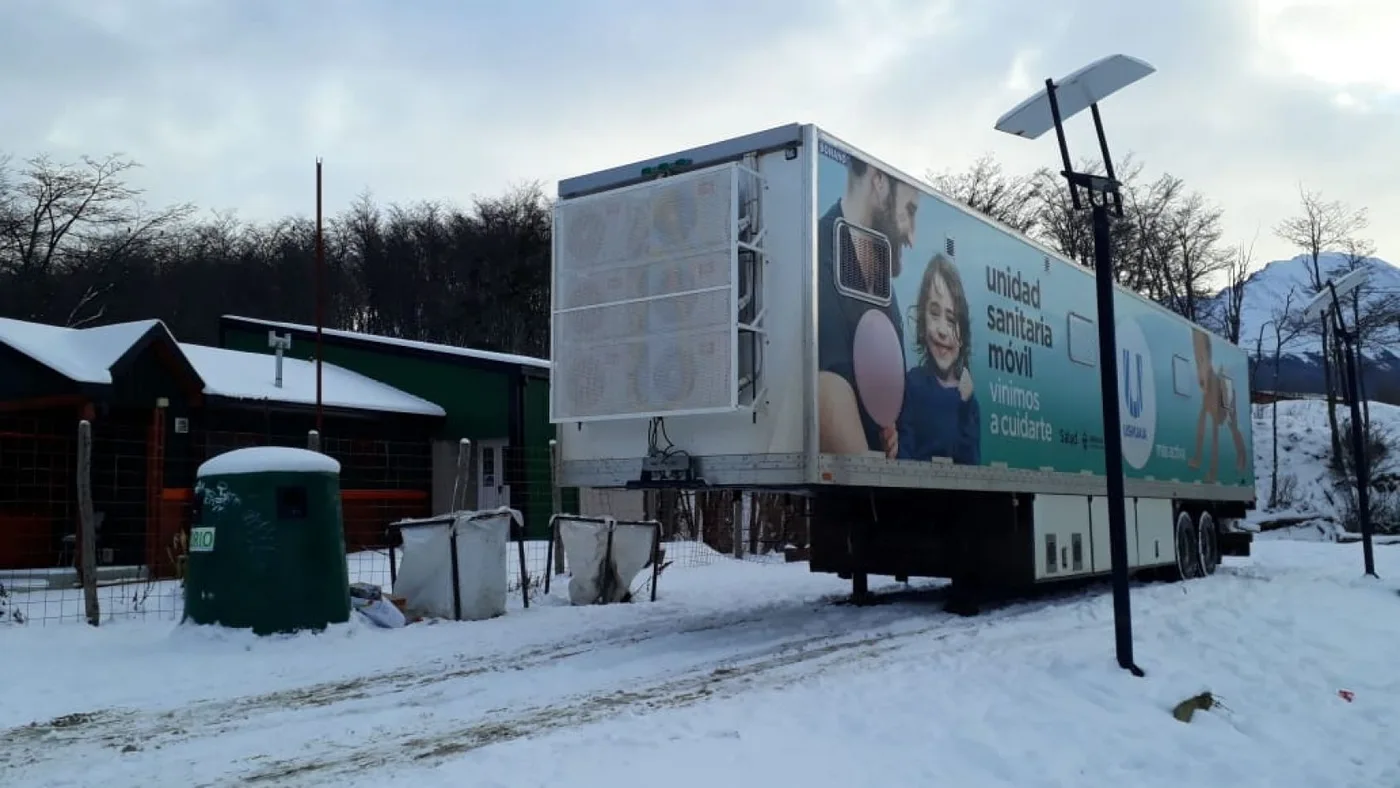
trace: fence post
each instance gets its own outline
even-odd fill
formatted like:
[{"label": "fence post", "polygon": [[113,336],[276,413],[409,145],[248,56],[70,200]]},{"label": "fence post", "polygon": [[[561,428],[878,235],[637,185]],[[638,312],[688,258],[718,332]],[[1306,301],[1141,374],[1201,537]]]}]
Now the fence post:
[{"label": "fence post", "polygon": [[735,490],[732,505],[732,515],[733,521],[732,526],[733,556],[741,560],[744,556],[743,521],[744,509],[743,491]]},{"label": "fence post", "polygon": [[313,429],[308,432],[308,449],[315,452],[320,452],[321,448],[320,435],[318,431]]},{"label": "fence post", "polygon": [[750,493],[748,510],[749,514],[748,551],[750,555],[758,555],[760,550],[760,540],[761,532],[767,521],[764,505],[769,503],[768,498],[771,494],[762,494],[754,492]]},{"label": "fence post", "polygon": [[459,440],[459,448],[456,471],[454,482],[451,506],[452,511],[461,511],[465,506],[465,499],[470,475],[471,441],[465,437]]},{"label": "fence post", "polygon": [[[562,490],[559,473],[560,468],[558,443],[556,439],[551,439],[549,443],[551,475],[552,515],[562,514]],[[553,574],[558,575],[564,574],[566,570],[564,553],[559,529],[551,528],[552,533],[554,559]]]},{"label": "fence post", "polygon": [[80,580],[83,586],[86,618],[89,625],[98,626],[100,622],[100,612],[97,593],[96,562],[96,533],[91,484],[92,440],[92,424],[86,419],[80,421],[78,433],[77,481],[79,516],[79,550]]}]

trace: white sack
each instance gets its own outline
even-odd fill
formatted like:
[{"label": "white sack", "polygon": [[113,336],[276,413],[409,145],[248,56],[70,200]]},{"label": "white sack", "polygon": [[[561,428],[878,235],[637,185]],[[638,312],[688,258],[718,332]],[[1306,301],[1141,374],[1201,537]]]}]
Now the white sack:
[{"label": "white sack", "polygon": [[[560,518],[558,522],[561,540],[570,572],[569,592],[570,602],[575,605],[606,604],[621,602],[628,598],[632,582],[650,560],[655,536],[655,526],[636,524],[616,524],[610,517],[601,522]],[[608,535],[612,531],[612,553],[608,555]],[[610,583],[603,582],[610,576]]]},{"label": "white sack", "polygon": [[404,599],[406,612],[414,616],[453,618],[450,536],[454,518],[444,517],[401,526],[402,553],[392,593]]},{"label": "white sack", "polygon": [[470,513],[459,517],[456,522],[462,620],[483,620],[506,614],[507,592],[508,581],[507,558],[512,517],[519,519],[519,512],[494,510],[490,514]]},{"label": "white sack", "polygon": [[462,620],[483,620],[506,613],[507,585],[507,558],[511,520],[520,521],[519,511],[503,508],[486,512],[460,512],[450,518],[436,518],[402,526],[403,552],[394,589],[395,594],[404,598],[407,611],[412,615],[453,619],[455,615],[452,592],[452,533],[456,534],[459,600]]}]

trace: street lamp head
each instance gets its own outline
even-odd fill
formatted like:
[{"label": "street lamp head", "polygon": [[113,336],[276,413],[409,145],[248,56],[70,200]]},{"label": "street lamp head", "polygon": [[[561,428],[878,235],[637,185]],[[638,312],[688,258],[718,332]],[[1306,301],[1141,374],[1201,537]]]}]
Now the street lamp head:
[{"label": "street lamp head", "polygon": [[[1097,60],[1073,72],[1054,84],[1061,120],[1066,119],[1096,104],[1116,92],[1155,72],[1155,68],[1141,59],[1121,54],[1115,54]],[[995,124],[996,130],[1029,139],[1036,139],[1055,127],[1048,90],[1043,88],[1002,115]]]},{"label": "street lamp head", "polygon": [[1369,267],[1362,266],[1355,269],[1339,279],[1334,280],[1329,279],[1305,306],[1302,313],[1304,320],[1312,320],[1321,316],[1331,309],[1333,305],[1333,298],[1340,299],[1350,294],[1363,284],[1370,275]]}]

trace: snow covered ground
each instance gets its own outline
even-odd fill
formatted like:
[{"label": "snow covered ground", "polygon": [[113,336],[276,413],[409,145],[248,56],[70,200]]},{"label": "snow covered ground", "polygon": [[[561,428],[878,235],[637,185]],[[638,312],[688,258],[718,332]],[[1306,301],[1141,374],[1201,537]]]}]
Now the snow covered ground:
[{"label": "snow covered ground", "polygon": [[[873,786],[1400,786],[1400,676],[1393,659],[1400,650],[1400,547],[1377,548],[1379,580],[1361,578],[1360,546],[1278,540],[1259,543],[1253,558],[1231,559],[1212,577],[1181,584],[1148,584],[1134,587],[1136,654],[1148,677],[1134,678],[1114,663],[1111,599],[1105,586],[1006,605],[970,620],[944,614],[931,585],[868,609],[833,605],[847,584],[804,567],[728,561],[665,572],[659,602],[572,609],[557,597],[488,622],[420,624],[388,631],[355,622],[318,634],[271,638],[189,628],[158,620],[0,629],[0,786],[219,786],[232,785],[445,786]],[[1183,725],[1169,713],[1176,703],[1206,689],[1226,704]]]},{"label": "snow covered ground", "polygon": [[[1331,541],[1355,536],[1343,532],[1335,501],[1334,480],[1327,467],[1330,441],[1325,402],[1319,399],[1280,402],[1275,405],[1252,405],[1253,440],[1258,507],[1247,519],[1256,524],[1294,523],[1258,534],[1263,539],[1297,539]],[[1371,422],[1374,430],[1387,432],[1394,440],[1400,440],[1400,407],[1372,401],[1370,405]],[[1276,508],[1269,509],[1273,449],[1272,420],[1274,407],[1278,408],[1278,428],[1280,501]],[[1393,457],[1379,470],[1392,472],[1396,469]],[[1338,419],[1348,418],[1347,407],[1339,407]],[[1393,537],[1379,537],[1383,541],[1394,541]],[[1348,429],[1349,422],[1343,422],[1342,429]],[[1400,444],[1393,448],[1400,454]]]}]

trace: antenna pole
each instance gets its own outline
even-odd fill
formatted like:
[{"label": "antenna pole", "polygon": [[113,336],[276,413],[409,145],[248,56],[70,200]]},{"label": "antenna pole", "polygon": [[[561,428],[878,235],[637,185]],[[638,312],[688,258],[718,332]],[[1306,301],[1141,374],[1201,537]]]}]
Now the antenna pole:
[{"label": "antenna pole", "polygon": [[315,277],[316,367],[316,429],[318,433],[323,433],[323,375],[322,371],[324,308],[324,250],[322,226],[322,160],[317,156],[316,163],[316,220],[315,243]]}]

